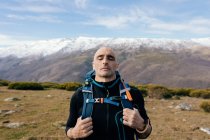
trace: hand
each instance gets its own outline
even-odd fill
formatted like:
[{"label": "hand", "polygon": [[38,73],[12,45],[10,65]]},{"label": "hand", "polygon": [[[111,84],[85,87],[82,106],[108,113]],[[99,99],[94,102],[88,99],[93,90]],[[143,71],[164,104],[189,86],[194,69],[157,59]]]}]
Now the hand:
[{"label": "hand", "polygon": [[78,139],[76,138],[83,138],[87,137],[93,133],[93,129],[92,131],[93,127],[92,122],[92,118],[86,118],[82,120],[81,117],[77,119],[77,123],[76,123],[75,127],[70,130],[70,137]]},{"label": "hand", "polygon": [[134,129],[136,129],[140,130],[144,129],[145,126],[144,121],[144,120],[141,116],[138,110],[135,108],[132,110],[128,108],[124,108],[126,109],[123,109],[123,124],[128,126]]}]

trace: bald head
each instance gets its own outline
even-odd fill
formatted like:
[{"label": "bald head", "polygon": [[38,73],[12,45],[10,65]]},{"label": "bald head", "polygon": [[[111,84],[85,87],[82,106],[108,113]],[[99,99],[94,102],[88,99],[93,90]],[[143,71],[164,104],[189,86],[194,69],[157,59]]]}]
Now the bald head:
[{"label": "bald head", "polygon": [[114,51],[111,48],[103,47],[99,49],[98,49],[95,54],[94,56],[93,63],[93,68],[95,71],[96,75],[95,80],[101,82],[105,82],[113,80],[116,78],[115,75],[115,71],[117,70],[118,66],[118,64],[117,64]]},{"label": "bald head", "polygon": [[101,47],[101,48],[97,50],[94,56],[94,60],[93,61],[99,56],[104,55],[109,55],[109,56],[114,58],[115,61],[116,57],[115,54],[113,50],[113,49],[106,47]]}]

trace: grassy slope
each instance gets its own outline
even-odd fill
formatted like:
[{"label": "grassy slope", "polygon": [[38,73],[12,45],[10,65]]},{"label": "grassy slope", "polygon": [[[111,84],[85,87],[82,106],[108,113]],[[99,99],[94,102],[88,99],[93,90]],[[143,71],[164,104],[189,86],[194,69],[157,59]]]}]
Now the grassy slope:
[{"label": "grassy slope", "polygon": [[[0,126],[3,121],[18,122],[24,122],[26,125],[19,127],[21,128],[11,129],[0,127],[0,140],[27,139],[30,137],[38,137],[37,139],[67,140],[63,129],[60,129],[54,126],[53,123],[58,121],[62,121],[66,122],[68,115],[69,106],[69,102],[72,92],[61,90],[30,91],[16,90],[7,90],[6,87],[0,87],[0,110],[14,110],[18,111],[13,114],[5,116],[0,115]],[[210,139],[210,135],[200,131],[197,127],[206,127],[210,128],[210,114],[202,111],[199,106],[203,99],[184,97],[179,100],[160,100],[145,98],[146,107],[148,111],[148,115],[150,116],[153,128],[153,131],[148,140],[175,140],[179,139],[188,140],[201,140]],[[193,105],[193,111],[182,111],[174,109],[175,106],[183,102],[189,103]],[[21,99],[21,101],[7,102],[3,101],[4,99],[10,97],[16,97]],[[20,107],[15,107],[16,103]],[[49,94],[53,97],[48,97]]]}]

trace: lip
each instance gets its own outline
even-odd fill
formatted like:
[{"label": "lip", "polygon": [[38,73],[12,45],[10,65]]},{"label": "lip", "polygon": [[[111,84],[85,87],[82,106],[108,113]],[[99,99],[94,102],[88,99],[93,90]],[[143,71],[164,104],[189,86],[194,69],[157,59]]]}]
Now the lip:
[{"label": "lip", "polygon": [[101,70],[111,70],[108,68],[101,68]]}]

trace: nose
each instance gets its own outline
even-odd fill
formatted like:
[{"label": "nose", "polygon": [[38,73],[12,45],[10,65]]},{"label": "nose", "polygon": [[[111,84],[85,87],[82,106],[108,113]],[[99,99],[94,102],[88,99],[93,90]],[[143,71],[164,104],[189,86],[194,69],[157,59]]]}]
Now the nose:
[{"label": "nose", "polygon": [[108,63],[107,58],[104,58],[103,60],[103,64],[107,64]]}]

